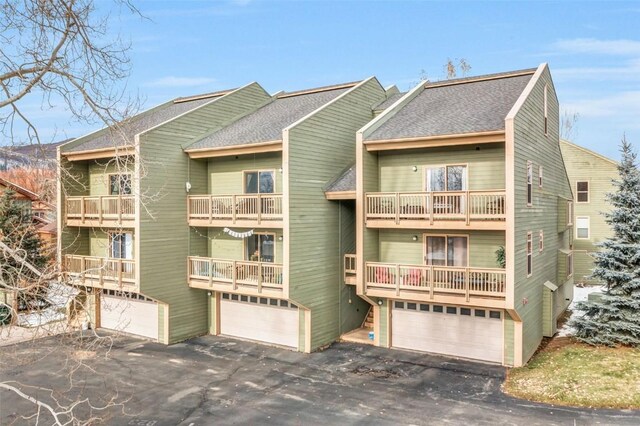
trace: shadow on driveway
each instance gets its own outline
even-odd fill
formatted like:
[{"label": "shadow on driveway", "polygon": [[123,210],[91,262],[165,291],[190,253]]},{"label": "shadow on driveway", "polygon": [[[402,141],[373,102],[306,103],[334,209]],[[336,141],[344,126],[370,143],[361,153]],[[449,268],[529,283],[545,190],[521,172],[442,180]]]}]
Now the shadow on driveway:
[{"label": "shadow on driveway", "polygon": [[[74,400],[79,394],[97,404],[103,403],[116,394],[119,401],[126,400],[124,406],[93,413],[106,418],[106,424],[141,425],[278,424],[440,424],[444,423],[483,425],[507,424],[526,425],[640,424],[640,413],[631,411],[574,409],[526,402],[506,396],[499,390],[506,374],[503,367],[422,354],[338,342],[323,352],[304,354],[222,337],[206,336],[168,347],[123,336],[115,336],[108,355],[105,348],[72,352],[59,343],[58,337],[41,340],[38,345],[16,345],[11,357],[3,352],[0,356],[2,381],[11,380],[58,390],[57,396]],[[0,388],[0,425],[17,421],[19,413],[34,413],[36,406]],[[70,371],[80,357],[85,364],[73,372],[74,384],[70,389]],[[22,366],[18,360],[29,358],[33,361]]]}]

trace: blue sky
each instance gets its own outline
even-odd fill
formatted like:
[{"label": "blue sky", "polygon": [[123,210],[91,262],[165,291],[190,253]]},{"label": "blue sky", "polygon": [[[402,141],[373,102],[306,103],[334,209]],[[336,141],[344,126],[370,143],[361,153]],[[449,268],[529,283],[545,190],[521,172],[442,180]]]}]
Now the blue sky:
[{"label": "blue sky", "polygon": [[[501,2],[369,1],[237,1],[150,1],[134,2],[149,20],[124,14],[112,21],[113,29],[132,42],[132,72],[126,90],[143,95],[147,108],[174,97],[236,87],[258,80],[268,91],[292,90],[356,80],[375,75],[383,85],[397,84],[401,90],[407,90],[420,80],[422,69],[432,81],[445,78],[443,66],[449,58],[465,58],[472,68],[468,75],[475,75],[534,67],[543,62],[549,62],[563,112],[580,115],[571,137],[575,142],[613,158],[618,159],[617,146],[624,132],[630,141],[640,147],[640,2],[541,2],[506,1]],[[92,129],[75,124],[66,125],[64,110],[50,111],[58,129],[70,136],[78,136]]]}]

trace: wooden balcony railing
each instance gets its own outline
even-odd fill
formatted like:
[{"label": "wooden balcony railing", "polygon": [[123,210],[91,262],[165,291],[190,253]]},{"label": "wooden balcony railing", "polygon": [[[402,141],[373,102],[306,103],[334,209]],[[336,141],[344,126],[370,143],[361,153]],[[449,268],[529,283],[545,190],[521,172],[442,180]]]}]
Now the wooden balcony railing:
[{"label": "wooden balcony railing", "polygon": [[467,302],[472,297],[485,297],[504,298],[506,293],[506,273],[504,269],[457,267],[425,265],[409,265],[366,262],[365,291],[373,289],[388,290],[394,292],[396,296],[420,293],[427,294],[432,298],[437,294],[465,295]]},{"label": "wooden balcony railing", "polygon": [[63,268],[64,272],[72,277],[77,277],[82,283],[87,285],[119,287],[135,286],[135,260],[107,258],[75,255],[65,255]]},{"label": "wooden balcony railing", "polygon": [[268,222],[282,221],[282,194],[277,194],[269,193],[264,194],[220,195],[197,195],[188,197],[188,217],[190,221],[197,221],[199,225],[205,222],[211,223],[222,221],[227,221],[234,224],[240,221],[251,221],[259,224],[263,221]]},{"label": "wooden balcony railing", "polygon": [[93,226],[105,223],[110,225],[131,222],[135,219],[135,199],[133,195],[115,195],[113,196],[72,196],[66,198],[66,220],[72,224],[85,224]]},{"label": "wooden balcony railing", "polygon": [[404,221],[423,221],[432,224],[439,221],[457,221],[467,224],[476,221],[505,221],[505,191],[500,189],[495,191],[458,191],[436,192],[392,193],[366,193],[366,216],[367,220],[393,221],[396,225]]},{"label": "wooden balcony railing", "polygon": [[189,266],[188,276],[190,284],[207,284],[212,288],[216,285],[223,285],[229,290],[236,290],[240,287],[250,288],[261,294],[266,290],[276,290],[281,291],[283,287],[283,265],[266,262],[239,261],[190,256],[188,260]]},{"label": "wooden balcony railing", "polygon": [[356,266],[357,258],[355,254],[344,254],[344,280],[346,284],[356,284]]}]

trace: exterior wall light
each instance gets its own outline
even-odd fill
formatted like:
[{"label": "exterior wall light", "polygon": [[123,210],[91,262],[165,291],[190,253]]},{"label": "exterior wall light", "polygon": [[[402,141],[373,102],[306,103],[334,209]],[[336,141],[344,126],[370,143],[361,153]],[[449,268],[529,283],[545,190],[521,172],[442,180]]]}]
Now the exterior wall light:
[{"label": "exterior wall light", "polygon": [[412,169],[415,173],[416,172],[418,171],[418,167],[417,166],[413,166]]},{"label": "exterior wall light", "polygon": [[413,235],[412,238],[413,241],[417,241],[418,240],[418,236],[417,235]]}]

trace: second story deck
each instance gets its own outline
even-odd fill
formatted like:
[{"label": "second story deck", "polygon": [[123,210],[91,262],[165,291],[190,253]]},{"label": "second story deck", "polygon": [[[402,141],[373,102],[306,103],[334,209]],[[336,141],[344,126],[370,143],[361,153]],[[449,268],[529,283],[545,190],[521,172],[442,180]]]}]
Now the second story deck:
[{"label": "second story deck", "polygon": [[474,229],[504,230],[506,214],[505,195],[505,190],[479,191],[468,191],[414,192],[383,192],[366,194],[365,213],[367,227],[376,228]]},{"label": "second story deck", "polygon": [[65,198],[66,214],[65,218],[67,226],[106,227],[133,227],[135,220],[135,197],[132,195],[111,195],[109,196],[70,196]]},{"label": "second story deck", "polygon": [[282,200],[282,194],[268,193],[253,194],[213,195],[193,195],[188,197],[188,218],[190,226],[211,226],[216,227],[232,225],[247,227],[253,227],[260,226],[274,228],[281,228],[283,215]]}]

